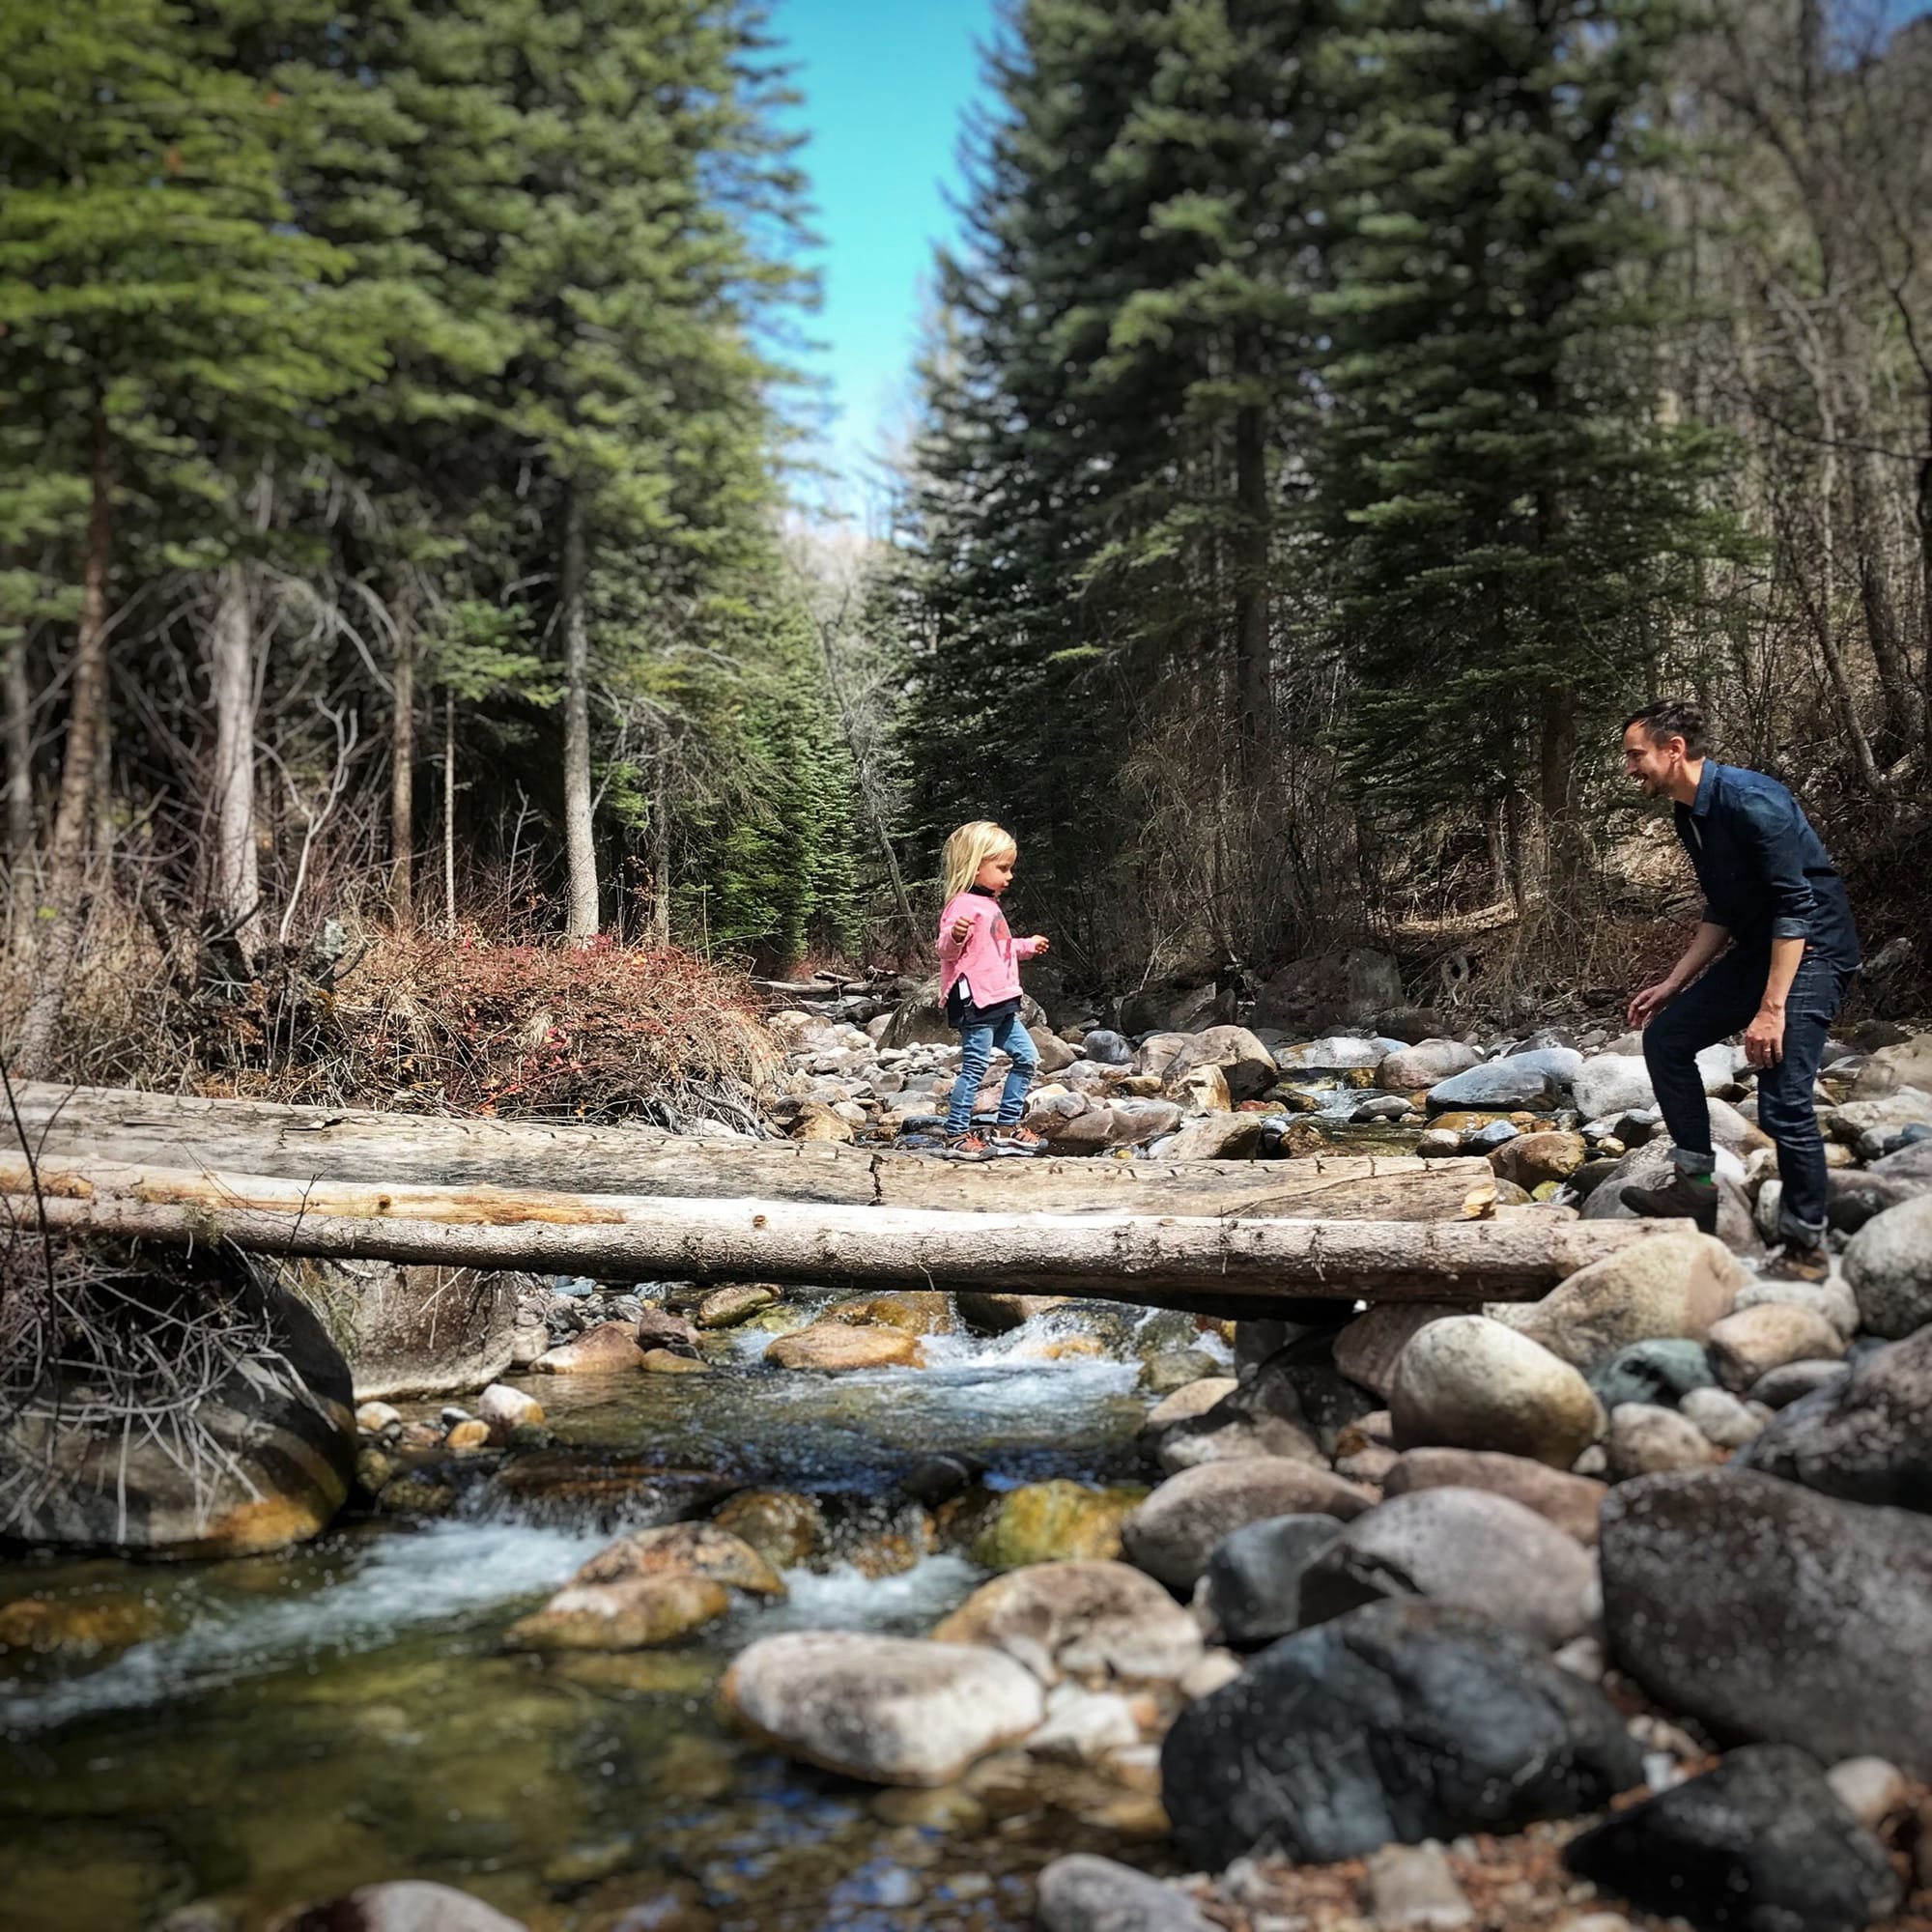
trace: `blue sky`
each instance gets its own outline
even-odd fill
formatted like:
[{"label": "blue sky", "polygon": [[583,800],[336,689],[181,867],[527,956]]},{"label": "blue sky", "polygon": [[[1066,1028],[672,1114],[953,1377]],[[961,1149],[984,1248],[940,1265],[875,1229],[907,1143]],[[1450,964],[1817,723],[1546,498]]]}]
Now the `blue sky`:
[{"label": "blue sky", "polygon": [[966,108],[980,97],[979,47],[994,29],[994,0],[774,0],[770,25],[798,70],[792,80],[807,96],[801,119],[812,137],[802,155],[817,214],[825,306],[807,326],[824,346],[808,360],[829,382],[836,417],[827,427],[824,459],[853,472],[907,416],[914,391],[912,367],[935,245],[957,232],[944,193],[960,185],[957,151]]}]

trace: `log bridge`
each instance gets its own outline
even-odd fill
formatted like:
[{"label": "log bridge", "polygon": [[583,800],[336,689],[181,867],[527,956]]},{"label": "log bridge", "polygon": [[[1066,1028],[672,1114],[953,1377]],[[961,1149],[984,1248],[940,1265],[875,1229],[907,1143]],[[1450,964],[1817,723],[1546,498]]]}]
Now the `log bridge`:
[{"label": "log bridge", "polygon": [[1325,1155],[1275,1161],[1194,1162],[1034,1159],[967,1164],[838,1144],[702,1140],[639,1129],[327,1108],[31,1084],[17,1091],[18,1126],[0,1154],[0,1186],[15,1227],[185,1244],[221,1238],[249,1253],[581,1273],[606,1280],[782,1281],[956,1288],[1116,1300],[1238,1318],[1289,1313],[1296,1300],[1338,1296],[1465,1303],[1538,1298],[1573,1270],[1663,1231],[1664,1223],[1577,1221],[1538,1209],[1499,1209],[1486,1160]]}]

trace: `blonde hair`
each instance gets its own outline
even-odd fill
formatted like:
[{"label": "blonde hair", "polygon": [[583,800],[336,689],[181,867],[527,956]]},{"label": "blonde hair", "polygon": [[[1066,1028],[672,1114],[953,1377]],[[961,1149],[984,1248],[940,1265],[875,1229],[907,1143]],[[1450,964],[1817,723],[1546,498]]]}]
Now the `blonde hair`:
[{"label": "blonde hair", "polygon": [[1007,830],[993,821],[974,821],[956,828],[946,839],[942,852],[945,901],[967,890],[975,881],[980,867],[987,859],[1017,850],[1016,842]]}]

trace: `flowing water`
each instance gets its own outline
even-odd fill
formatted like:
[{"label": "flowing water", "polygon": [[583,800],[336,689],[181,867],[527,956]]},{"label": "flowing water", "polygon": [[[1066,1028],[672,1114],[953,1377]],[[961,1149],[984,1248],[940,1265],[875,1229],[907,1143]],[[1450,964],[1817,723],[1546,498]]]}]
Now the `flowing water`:
[{"label": "flowing water", "polygon": [[0,1657],[0,1927],[18,1932],[139,1932],[193,1901],[210,1908],[201,1924],[253,1931],[292,1905],[389,1877],[442,1879],[554,1932],[765,1932],[1017,1927],[1030,1923],[1031,1874],[1062,1849],[1095,1848],[1152,1865],[1164,1855],[1148,1804],[1070,1771],[1045,1780],[1010,1770],[939,1793],[880,1792],[765,1754],[733,1734],[717,1710],[716,1684],[730,1657],[758,1635],[794,1627],[923,1634],[985,1577],[961,1552],[944,1549],[882,1577],[842,1562],[790,1572],[783,1603],[749,1605],[676,1647],[625,1655],[530,1656],[504,1651],[500,1634],[624,1525],[687,1514],[735,1488],[772,1485],[818,1493],[850,1522],[891,1522],[939,1453],[967,1459],[992,1489],[1059,1475],[1107,1483],[1145,1475],[1133,1440],[1151,1398],[1136,1390],[1142,1355],[1178,1318],[1062,1311],[1001,1339],[930,1338],[927,1368],[832,1378],[768,1371],[756,1359],[768,1336],[743,1332],[723,1344],[714,1375],[541,1379],[557,1448],[468,1464],[454,1514],[438,1520],[352,1520],[316,1544],[274,1556],[198,1564],[37,1559],[0,1566],[0,1600],[48,1596],[97,1615],[105,1641],[92,1660]]}]

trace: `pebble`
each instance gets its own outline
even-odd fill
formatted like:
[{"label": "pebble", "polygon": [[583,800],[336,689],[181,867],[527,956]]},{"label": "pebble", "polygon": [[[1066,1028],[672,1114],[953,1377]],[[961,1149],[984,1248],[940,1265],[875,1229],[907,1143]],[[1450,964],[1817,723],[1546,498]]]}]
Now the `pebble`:
[{"label": "pebble", "polygon": [[1471,1922],[1474,1912],[1457,1881],[1440,1845],[1431,1840],[1417,1845],[1389,1844],[1370,1857],[1367,1863],[1372,1914],[1381,1928],[1416,1928],[1416,1932],[1447,1932]]},{"label": "pebble", "polygon": [[1845,1806],[1868,1829],[1876,1831],[1891,1819],[1902,1814],[1910,1802],[1910,1789],[1902,1772],[1888,1760],[1874,1755],[1844,1759],[1828,1770],[1827,1780]]},{"label": "pebble", "polygon": [[403,1418],[399,1410],[387,1403],[371,1401],[356,1407],[355,1421],[360,1433],[377,1434],[393,1425],[400,1424]]}]

